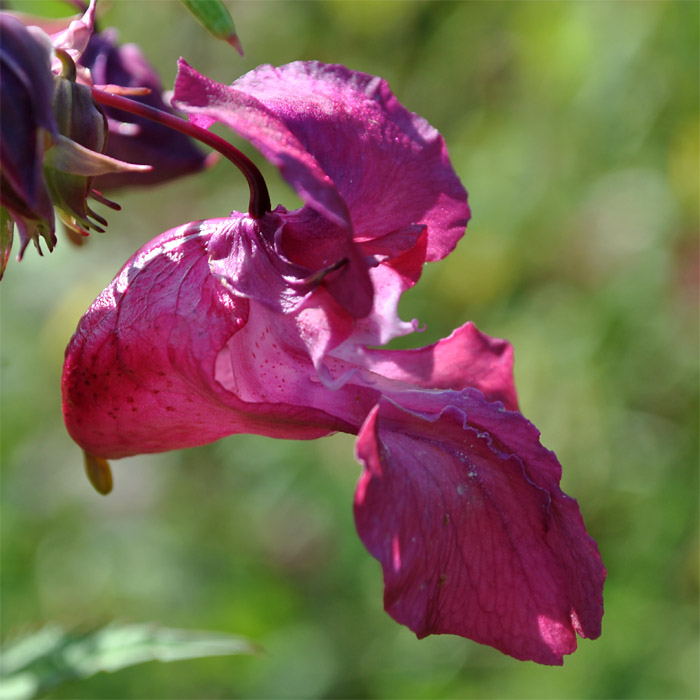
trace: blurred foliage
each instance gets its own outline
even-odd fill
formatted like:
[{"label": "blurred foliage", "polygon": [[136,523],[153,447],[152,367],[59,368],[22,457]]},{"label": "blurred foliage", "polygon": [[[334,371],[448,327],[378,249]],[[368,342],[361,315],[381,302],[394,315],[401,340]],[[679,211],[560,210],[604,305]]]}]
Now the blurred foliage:
[{"label": "blurred foliage", "polygon": [[112,672],[131,666],[154,660],[165,662],[208,656],[256,653],[256,648],[245,640],[227,635],[162,628],[144,624],[128,625],[112,623],[100,629],[83,632],[68,632],[56,625],[48,625],[37,632],[13,641],[3,646],[0,682],[0,700],[30,700],[67,681],[86,678],[102,671]]},{"label": "blurred foliage", "polygon": [[[350,503],[359,469],[353,458],[353,439],[343,435],[303,444],[238,435],[204,448],[115,462],[115,492],[104,500],[92,491],[83,474],[80,454],[62,428],[58,387],[63,349],[80,315],[135,249],[169,226],[246,207],[243,178],[223,162],[207,174],[145,192],[119,194],[123,212],[109,215],[110,229],[76,250],[65,239],[44,259],[29,250],[21,264],[11,261],[2,284],[2,634],[6,637],[54,621],[65,626],[101,624],[110,619],[151,620],[170,627],[209,628],[254,639],[268,651],[264,656],[204,659],[173,665],[149,664],[68,684],[53,693],[55,698],[344,698],[698,698],[698,318],[699,6],[691,2],[230,2],[247,57],[210,38],[177,3],[122,0],[110,4],[100,23],[120,27],[122,41],[137,41],[171,85],[178,54],[213,79],[228,82],[262,62],[318,59],[385,76],[402,102],[427,118],[445,135],[456,170],[469,190],[473,214],[465,239],[447,260],[431,265],[401,306],[404,318],[418,317],[428,330],[407,343],[426,345],[471,318],[487,333],[513,341],[521,406],[564,465],[563,488],[577,498],[609,571],[602,638],[585,642],[562,668],[537,667],[457,637],[416,638],[382,612],[380,569],[355,535]],[[263,165],[274,200],[292,208],[297,200],[271,169]],[[16,2],[18,9],[53,12],[45,2]]]}]

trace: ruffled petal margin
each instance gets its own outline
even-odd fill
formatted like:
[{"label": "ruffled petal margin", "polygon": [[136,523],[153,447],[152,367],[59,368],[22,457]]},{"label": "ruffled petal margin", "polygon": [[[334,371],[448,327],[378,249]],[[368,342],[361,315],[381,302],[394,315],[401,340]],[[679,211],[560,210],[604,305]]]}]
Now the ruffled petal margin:
[{"label": "ruffled petal margin", "polygon": [[425,225],[428,230],[427,261],[441,259],[450,252],[463,234],[470,215],[466,193],[449,160],[443,137],[426,120],[403,107],[383,79],[340,66],[313,62],[297,62],[278,67],[262,65],[227,86],[203,77],[181,59],[174,92],[174,104],[206,126],[218,120],[251,142],[271,162],[279,168],[283,176],[313,209],[340,227],[353,228],[355,241],[362,242],[416,225]]},{"label": "ruffled petal margin", "polygon": [[[478,392],[468,390],[459,395],[422,396],[425,412],[407,410],[383,398],[368,416],[358,438],[357,454],[364,467],[355,498],[355,516],[358,533],[371,554],[381,562],[385,585],[384,606],[391,616],[421,637],[442,633],[457,634],[494,647],[518,659],[559,666],[577,647],[576,635],[592,638],[600,636],[602,613],[602,588],[606,573],[594,541],[588,536],[576,502],[560,491],[556,458],[539,444],[537,430],[518,413],[504,411],[499,404],[486,402]],[[517,433],[513,441],[503,440],[502,432],[511,429]],[[471,413],[476,414],[482,425],[471,423]],[[498,425],[492,434],[486,428]],[[506,415],[506,424],[498,423]]]},{"label": "ruffled petal margin", "polygon": [[437,343],[417,349],[393,350],[354,348],[357,363],[379,375],[423,389],[445,389],[460,390],[468,388],[478,389],[488,401],[499,401],[510,411],[518,411],[517,397],[513,375],[513,348],[507,341],[491,337],[479,331],[472,322],[468,322]]}]

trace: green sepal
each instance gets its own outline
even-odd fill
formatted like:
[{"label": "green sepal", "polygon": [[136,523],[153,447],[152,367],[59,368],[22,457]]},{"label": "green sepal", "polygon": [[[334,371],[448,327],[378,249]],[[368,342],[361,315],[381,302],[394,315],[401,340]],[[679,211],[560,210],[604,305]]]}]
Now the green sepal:
[{"label": "green sepal", "polygon": [[150,166],[131,164],[104,155],[108,130],[106,116],[94,101],[90,87],[56,75],[53,107],[56,119],[58,133],[45,153],[43,164],[44,177],[52,201],[61,219],[69,229],[82,236],[86,235],[90,229],[103,231],[107,221],[91,210],[87,203],[87,199],[91,192],[92,180],[97,175],[113,172],[150,170]]},{"label": "green sepal", "polygon": [[45,167],[53,168],[73,175],[94,176],[114,172],[124,172],[128,171],[139,172],[152,170],[152,166],[128,163],[89,149],[70,139],[59,134],[55,141],[54,146],[47,151],[44,161]]}]

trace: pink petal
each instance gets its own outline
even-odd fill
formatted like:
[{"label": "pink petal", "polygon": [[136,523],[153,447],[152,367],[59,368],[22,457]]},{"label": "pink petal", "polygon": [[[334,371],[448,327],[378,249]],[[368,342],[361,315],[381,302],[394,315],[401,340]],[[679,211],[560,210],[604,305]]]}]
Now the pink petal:
[{"label": "pink petal", "polygon": [[206,79],[181,60],[174,93],[176,105],[188,113],[223,122],[252,143],[270,160],[310,206],[342,227],[352,221],[356,241],[364,241],[417,224],[428,227],[427,260],[438,260],[450,252],[463,234],[469,215],[465,192],[450,163],[442,136],[423,119],[400,105],[384,80],[337,65],[326,65],[316,62],[298,62],[279,67],[261,66],[227,86]]},{"label": "pink petal", "polygon": [[280,236],[280,247],[291,260],[311,270],[318,271],[329,270],[323,277],[323,285],[347,313],[356,318],[366,317],[372,309],[374,290],[367,268],[369,263],[361,250],[353,241],[349,230],[331,222],[309,207],[305,207],[299,210],[287,213],[285,217],[285,224]]},{"label": "pink petal", "polygon": [[[325,217],[342,227],[349,228],[350,218],[346,205],[333,183],[320,166],[313,154],[269,107],[265,94],[259,97],[212,80],[200,74],[180,58],[172,104],[195,118],[195,122],[205,127],[217,120],[252,142],[267,159],[280,169],[283,175],[306,202]],[[302,103],[292,115],[297,118],[312,118],[306,105]],[[288,83],[287,88],[291,93],[296,87]]]},{"label": "pink petal", "polygon": [[[365,467],[355,497],[355,514],[358,533],[370,552],[382,563],[385,585],[385,607],[391,616],[422,637],[440,632],[460,635],[495,647],[517,658],[547,664],[562,664],[564,655],[576,650],[576,633],[595,639],[600,633],[604,571],[595,543],[588,537],[576,503],[559,490],[555,456],[540,446],[535,428],[516,413],[509,413],[485,401],[476,391],[468,390],[459,397],[451,392],[423,396],[424,413],[405,410],[384,398],[370,414],[358,437],[357,452]],[[521,451],[511,451],[501,437],[511,430],[517,435],[512,441]],[[490,433],[472,424],[472,411],[495,431]]]},{"label": "pink petal", "polygon": [[[356,434],[369,411],[379,398],[378,389],[350,381],[359,368],[329,358],[322,364],[318,361],[328,343],[332,341],[333,328],[326,328],[321,312],[315,308],[303,309],[296,315],[282,316],[255,302],[251,302],[248,321],[240,331],[233,335],[217,357],[215,375],[216,381],[228,392],[246,402],[264,402],[270,406],[290,404],[307,411],[307,419],[315,426],[321,425]],[[269,417],[271,422],[278,419],[274,410]]]},{"label": "pink petal", "polygon": [[211,267],[214,273],[222,277],[237,294],[260,301],[274,310],[285,313],[294,312],[320,285],[341,304],[340,314],[344,311],[352,317],[367,315],[372,307],[373,288],[364,261],[346,235],[337,236],[339,229],[328,221],[315,215],[306,225],[307,247],[314,252],[301,259],[286,243],[286,233],[298,225],[298,212],[286,212],[282,206],[260,219],[240,216],[222,220],[208,247],[212,255]]},{"label": "pink petal", "polygon": [[163,451],[208,443],[226,435],[243,432],[290,438],[313,438],[347,426],[344,422],[299,402],[266,404],[262,396],[241,398],[221,385],[216,378],[217,357],[234,336],[247,326],[250,302],[234,294],[209,270],[207,245],[219,222],[186,225],[163,234],[136,253],[83,317],[67,349],[62,383],[66,426],[74,440],[89,453],[112,459],[139,453]]},{"label": "pink petal", "polygon": [[[82,54],[86,48],[94,29],[95,15],[97,0],[90,0],[88,7],[82,16],[78,19],[71,21],[67,28],[52,35],[51,38],[54,48],[64,50],[70,55],[74,62],[78,62]],[[60,72],[60,62],[57,62],[56,67]]]},{"label": "pink petal", "polygon": [[[317,160],[323,170],[335,184],[348,206],[357,239],[368,239],[416,224],[427,224],[429,229],[428,260],[440,259],[451,250],[463,233],[469,216],[465,191],[450,165],[443,139],[423,118],[409,111],[399,103],[384,80],[337,65],[326,65],[316,62],[298,62],[277,68],[263,65],[234,82],[236,88],[260,99]],[[305,119],[297,118],[302,111]]]},{"label": "pink petal", "polygon": [[488,401],[501,401],[508,410],[517,411],[517,397],[513,377],[513,347],[506,341],[492,338],[479,331],[473,323],[469,322],[456,330],[447,338],[432,345],[417,349],[399,350],[363,349],[361,364],[378,374],[423,388],[460,390],[467,388],[478,388]]}]

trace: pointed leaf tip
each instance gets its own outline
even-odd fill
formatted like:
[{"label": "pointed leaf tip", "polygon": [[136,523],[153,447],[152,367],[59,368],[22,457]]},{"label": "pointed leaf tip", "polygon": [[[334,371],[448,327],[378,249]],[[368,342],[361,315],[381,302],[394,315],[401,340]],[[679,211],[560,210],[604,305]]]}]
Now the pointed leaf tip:
[{"label": "pointed leaf tip", "polygon": [[233,20],[222,0],[181,0],[182,3],[199,22],[214,36],[225,41],[235,48],[238,53],[243,57],[243,50],[235,28]]},{"label": "pointed leaf tip", "polygon": [[225,40],[238,52],[241,57],[244,57],[244,51],[240,39],[237,34],[234,33]]}]

